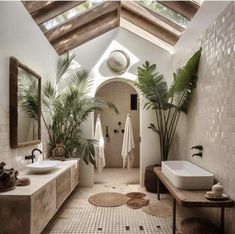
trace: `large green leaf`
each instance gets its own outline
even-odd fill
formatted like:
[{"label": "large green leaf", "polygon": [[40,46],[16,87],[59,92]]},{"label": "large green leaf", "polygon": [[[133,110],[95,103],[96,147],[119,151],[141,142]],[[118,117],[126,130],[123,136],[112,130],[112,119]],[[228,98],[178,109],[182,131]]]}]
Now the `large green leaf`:
[{"label": "large green leaf", "polygon": [[197,73],[202,49],[200,48],[189,60],[184,67],[177,70],[173,75],[173,83],[169,91],[166,83],[163,76],[156,72],[156,64],[151,65],[148,61],[141,67],[138,67],[138,78],[136,82],[132,82],[140,91],[147,100],[143,108],[155,110],[157,126],[151,124],[147,127],[151,129],[159,135],[160,148],[161,154],[161,160],[167,160],[171,144],[174,136],[181,111],[185,112],[187,113],[193,89],[196,87],[197,77]]},{"label": "large green leaf", "polygon": [[197,79],[197,73],[200,59],[202,48],[200,48],[189,60],[183,68],[179,69],[178,69],[177,73],[174,73],[174,81],[169,91],[168,96],[168,97],[172,97],[175,93],[178,93],[183,91],[189,87],[191,87],[190,84],[191,82],[195,83],[195,79]]},{"label": "large green leaf", "polygon": [[147,60],[143,66],[144,67],[138,67],[138,78],[136,83],[135,84],[136,86],[140,91],[149,101],[149,102],[146,107],[156,109],[165,107],[167,103],[167,99],[168,89],[167,84],[164,79],[163,75],[159,74],[156,70],[156,66],[155,64],[151,65]]}]

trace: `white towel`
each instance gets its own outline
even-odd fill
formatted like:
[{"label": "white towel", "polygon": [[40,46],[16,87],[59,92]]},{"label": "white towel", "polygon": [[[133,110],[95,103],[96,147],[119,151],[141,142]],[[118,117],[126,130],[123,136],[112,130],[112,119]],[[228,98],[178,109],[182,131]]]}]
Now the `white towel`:
[{"label": "white towel", "polygon": [[133,133],[132,129],[132,125],[130,117],[130,116],[128,113],[125,125],[125,128],[123,140],[122,150],[121,154],[123,158],[123,167],[124,169],[126,165],[128,169],[133,167],[134,160],[134,156],[133,151],[135,147]]},{"label": "white towel", "polygon": [[96,121],[95,130],[94,139],[98,142],[95,145],[95,153],[96,167],[98,171],[98,172],[102,172],[102,170],[105,165],[104,147],[104,140],[103,136],[101,123],[100,119],[100,115],[98,113]]}]

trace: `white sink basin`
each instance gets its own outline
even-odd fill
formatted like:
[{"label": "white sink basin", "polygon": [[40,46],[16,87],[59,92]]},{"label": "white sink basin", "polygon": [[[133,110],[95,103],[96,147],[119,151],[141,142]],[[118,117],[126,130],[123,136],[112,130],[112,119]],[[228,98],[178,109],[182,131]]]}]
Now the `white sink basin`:
[{"label": "white sink basin", "polygon": [[36,162],[25,166],[29,169],[30,172],[36,172],[40,173],[44,172],[48,172],[58,166],[61,162],[62,161],[54,160],[46,160],[42,161]]},{"label": "white sink basin", "polygon": [[162,173],[171,181],[174,186],[180,189],[191,190],[200,190],[211,189],[212,186],[214,182],[214,175],[211,173],[197,166],[190,162],[186,161],[163,161],[162,164]]}]

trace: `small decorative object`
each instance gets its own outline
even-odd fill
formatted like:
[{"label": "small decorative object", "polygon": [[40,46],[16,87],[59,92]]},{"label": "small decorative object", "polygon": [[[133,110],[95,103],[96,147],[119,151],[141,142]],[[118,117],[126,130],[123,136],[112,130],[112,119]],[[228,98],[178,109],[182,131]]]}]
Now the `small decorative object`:
[{"label": "small decorative object", "polygon": [[15,188],[18,173],[19,172],[13,169],[14,168],[8,169],[4,169],[4,168],[6,164],[3,162],[1,162],[0,165],[0,192],[11,190]]},{"label": "small decorative object", "polygon": [[224,191],[223,186],[219,183],[216,184],[212,186],[212,191],[208,191],[205,196],[208,200],[227,200],[229,198],[228,195],[224,194],[223,191]]},{"label": "small decorative object", "polygon": [[26,186],[30,184],[31,182],[29,178],[17,178],[16,185],[17,186]]},{"label": "small decorative object", "polygon": [[150,205],[149,204],[149,200],[141,198],[132,198],[134,199],[129,199],[131,200],[127,201],[127,206],[130,208],[135,209],[139,209],[143,207],[144,206]]},{"label": "small decorative object", "polygon": [[115,50],[111,52],[107,60],[107,64],[112,71],[117,73],[121,73],[125,72],[128,67],[129,67],[130,63],[130,59],[127,53],[121,50]]},{"label": "small decorative object", "polygon": [[207,197],[210,198],[214,198],[214,193],[212,191],[208,191],[206,194]]},{"label": "small decorative object", "polygon": [[52,149],[52,159],[57,160],[63,161],[65,160],[66,150],[64,145],[62,144],[56,144],[56,147]]},{"label": "small decorative object", "polygon": [[216,198],[221,197],[222,197],[223,193],[224,190],[222,185],[219,183],[216,184],[212,186],[212,191],[214,195],[214,197],[218,197]]}]

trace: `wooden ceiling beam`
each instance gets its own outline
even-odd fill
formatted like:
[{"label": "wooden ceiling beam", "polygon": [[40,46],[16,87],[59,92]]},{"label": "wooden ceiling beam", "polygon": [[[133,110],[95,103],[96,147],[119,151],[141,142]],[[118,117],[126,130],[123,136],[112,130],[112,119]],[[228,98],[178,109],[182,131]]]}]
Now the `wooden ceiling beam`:
[{"label": "wooden ceiling beam", "polygon": [[170,51],[173,47],[173,46],[155,36],[138,27],[138,26],[133,24],[126,20],[122,18],[120,20],[120,27],[121,27],[126,30],[148,41],[155,45],[156,45],[164,49],[165,50]]},{"label": "wooden ceiling beam", "polygon": [[166,30],[175,35],[178,37],[183,33],[181,32],[185,29],[175,23],[167,19],[152,11],[137,3],[133,1],[123,1],[122,4],[122,8],[123,8],[135,14],[156,25],[156,26],[161,27]]},{"label": "wooden ceiling beam", "polygon": [[186,28],[184,28],[178,24],[171,20],[161,15],[154,11],[143,5],[140,5],[152,15],[163,22],[164,22],[172,27],[178,31],[182,33],[185,29]]},{"label": "wooden ceiling beam", "polygon": [[142,29],[168,43],[171,45],[175,45],[179,38],[179,37],[165,29],[164,28],[152,23],[153,22],[148,21],[143,17],[132,12],[124,8],[122,8],[121,13],[121,17],[132,23],[136,25]]},{"label": "wooden ceiling beam", "polygon": [[55,28],[46,32],[45,31],[45,35],[50,42],[57,40],[61,37],[82,26],[100,17],[105,14],[113,12],[118,10],[120,6],[119,2],[106,2],[102,4],[92,9],[91,9],[85,13],[74,18],[66,22],[62,25]]},{"label": "wooden ceiling beam", "polygon": [[106,32],[112,29],[113,29],[119,25],[119,20],[117,16],[118,14],[117,10],[110,13],[108,13],[74,30],[62,37],[52,43],[52,45],[55,49],[59,55],[60,55],[96,37],[101,35]]},{"label": "wooden ceiling beam", "polygon": [[78,5],[83,3],[85,1],[22,1],[22,2],[28,11],[34,19],[37,24],[39,25],[57,16],[74,7]]},{"label": "wooden ceiling beam", "polygon": [[34,18],[35,22],[39,25],[69,10],[83,3],[85,1],[56,1],[58,2],[54,2],[49,9],[46,9],[42,10],[35,15]]},{"label": "wooden ceiling beam", "polygon": [[30,14],[33,16],[33,14],[37,14],[35,13],[46,8],[51,7],[49,6],[53,4],[53,1],[22,1],[23,4]]},{"label": "wooden ceiling beam", "polygon": [[160,3],[170,9],[179,14],[183,16],[189,20],[191,20],[196,13],[200,6],[196,3],[192,1],[157,1]]}]

